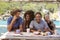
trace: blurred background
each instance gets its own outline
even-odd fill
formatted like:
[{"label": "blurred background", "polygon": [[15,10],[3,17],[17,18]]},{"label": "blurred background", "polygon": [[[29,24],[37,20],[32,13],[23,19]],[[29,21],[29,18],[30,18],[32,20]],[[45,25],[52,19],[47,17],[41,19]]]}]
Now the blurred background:
[{"label": "blurred background", "polygon": [[6,32],[7,32],[7,19],[11,16],[10,13],[11,10],[16,8],[17,9],[23,10],[22,11],[21,16],[23,19],[23,16],[25,12],[25,11],[29,10],[33,10],[34,12],[38,12],[38,11],[42,13],[42,14],[44,18],[44,14],[49,14],[51,19],[54,23],[56,25],[56,29],[59,34],[60,32],[60,0],[0,0],[0,36]]}]

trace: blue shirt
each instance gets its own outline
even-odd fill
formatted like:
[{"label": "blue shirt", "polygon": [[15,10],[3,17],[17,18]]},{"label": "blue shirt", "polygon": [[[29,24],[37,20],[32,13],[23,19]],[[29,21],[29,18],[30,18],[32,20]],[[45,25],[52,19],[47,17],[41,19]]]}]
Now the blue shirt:
[{"label": "blue shirt", "polygon": [[[23,24],[23,20],[20,16],[19,18],[17,18],[11,30],[11,31],[17,29],[19,29],[19,25]],[[10,17],[9,17],[7,21],[7,25],[9,25],[11,22],[13,18],[12,16]]]}]

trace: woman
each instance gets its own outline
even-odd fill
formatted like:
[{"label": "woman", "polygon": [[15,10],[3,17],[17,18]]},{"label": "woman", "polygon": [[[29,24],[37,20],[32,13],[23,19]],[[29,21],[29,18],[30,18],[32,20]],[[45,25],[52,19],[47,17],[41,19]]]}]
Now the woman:
[{"label": "woman", "polygon": [[55,29],[55,25],[50,19],[49,15],[47,14],[45,14],[44,18],[48,25],[51,31],[51,34],[53,34]]},{"label": "woman", "polygon": [[34,12],[31,10],[29,10],[25,12],[24,17],[24,24],[23,28],[24,26],[24,30],[26,33],[26,29],[29,28],[30,23],[34,18]]},{"label": "woman", "polygon": [[8,26],[8,31],[14,31],[18,29],[21,31],[23,31],[22,25],[23,23],[22,17],[21,19],[20,14],[21,10],[17,9],[13,10],[11,12],[11,17],[9,17],[7,22]]}]

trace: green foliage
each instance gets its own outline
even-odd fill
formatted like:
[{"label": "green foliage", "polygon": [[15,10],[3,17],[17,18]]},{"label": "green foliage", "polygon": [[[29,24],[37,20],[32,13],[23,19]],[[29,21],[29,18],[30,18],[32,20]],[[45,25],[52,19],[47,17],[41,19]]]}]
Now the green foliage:
[{"label": "green foliage", "polygon": [[57,4],[47,3],[43,3],[33,2],[0,2],[0,14],[4,14],[7,10],[11,10],[15,8],[23,9],[24,11],[28,10],[32,10],[36,12],[39,11],[41,11],[41,6],[44,6],[42,5],[46,4],[46,9],[53,8],[54,8],[55,12],[57,8]]}]

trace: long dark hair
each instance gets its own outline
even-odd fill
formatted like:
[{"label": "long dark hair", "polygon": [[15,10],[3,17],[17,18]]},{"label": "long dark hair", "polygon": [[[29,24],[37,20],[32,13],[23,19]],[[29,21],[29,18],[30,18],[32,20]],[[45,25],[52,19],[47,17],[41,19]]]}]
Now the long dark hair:
[{"label": "long dark hair", "polygon": [[34,20],[34,11],[30,10],[29,10],[27,11],[26,11],[24,15],[24,20],[25,18],[26,19],[26,15],[29,15],[30,17],[30,22],[29,20],[27,24],[26,20],[25,21],[25,26],[28,24],[28,28],[29,26],[31,21]]}]

